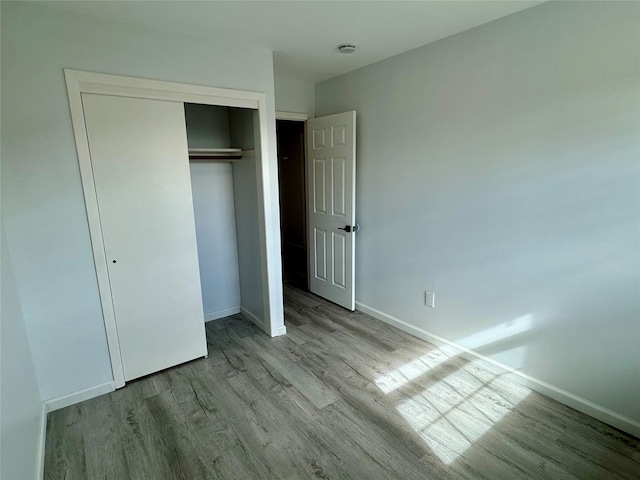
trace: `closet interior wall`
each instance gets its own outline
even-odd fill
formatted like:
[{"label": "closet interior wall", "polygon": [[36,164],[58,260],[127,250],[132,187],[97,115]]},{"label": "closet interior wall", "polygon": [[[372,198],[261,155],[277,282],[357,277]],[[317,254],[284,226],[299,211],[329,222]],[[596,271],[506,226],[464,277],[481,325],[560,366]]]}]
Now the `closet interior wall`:
[{"label": "closet interior wall", "polygon": [[230,139],[233,147],[242,149],[244,153],[242,160],[232,162],[238,253],[238,261],[240,276],[241,305],[243,313],[258,325],[265,325],[266,312],[265,310],[264,285],[267,279],[262,276],[265,270],[260,241],[258,183],[260,178],[259,165],[260,152],[259,123],[257,110],[229,107]]},{"label": "closet interior wall", "polygon": [[205,321],[215,320],[242,311],[254,321],[262,326],[264,318],[264,305],[258,223],[257,168],[254,151],[255,139],[253,110],[185,103],[185,115],[189,148],[241,148],[244,152],[241,160],[190,160],[190,168],[204,313]]}]

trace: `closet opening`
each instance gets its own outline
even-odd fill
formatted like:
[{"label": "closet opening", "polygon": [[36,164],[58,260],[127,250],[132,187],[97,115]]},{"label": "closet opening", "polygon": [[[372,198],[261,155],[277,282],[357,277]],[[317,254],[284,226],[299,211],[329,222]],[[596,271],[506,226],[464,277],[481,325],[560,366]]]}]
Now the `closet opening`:
[{"label": "closet opening", "polygon": [[285,335],[282,295],[281,262],[277,216],[277,179],[274,135],[264,93],[110,75],[64,69],[100,299],[115,388],[120,388],[128,381],[208,354],[203,320],[212,320],[240,311],[269,336]]},{"label": "closet opening", "polygon": [[262,281],[259,222],[259,209],[257,193],[257,171],[255,149],[257,131],[254,124],[254,109],[190,103],[184,104],[189,154],[189,160],[204,317],[205,322],[213,321],[241,312],[262,328],[264,315],[264,302]]}]

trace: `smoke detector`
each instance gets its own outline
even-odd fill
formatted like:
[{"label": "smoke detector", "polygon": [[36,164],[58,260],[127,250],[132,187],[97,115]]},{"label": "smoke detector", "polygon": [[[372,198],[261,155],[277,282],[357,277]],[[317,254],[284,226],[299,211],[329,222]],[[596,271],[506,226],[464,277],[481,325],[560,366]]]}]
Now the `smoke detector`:
[{"label": "smoke detector", "polygon": [[346,43],[345,44],[341,44],[337,47],[339,52],[345,54],[349,54],[355,52],[356,48],[355,44]]}]

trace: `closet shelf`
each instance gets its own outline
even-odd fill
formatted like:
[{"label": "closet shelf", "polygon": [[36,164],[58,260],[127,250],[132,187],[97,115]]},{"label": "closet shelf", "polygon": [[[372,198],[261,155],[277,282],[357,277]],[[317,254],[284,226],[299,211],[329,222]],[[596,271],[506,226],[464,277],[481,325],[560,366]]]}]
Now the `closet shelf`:
[{"label": "closet shelf", "polygon": [[241,159],[243,155],[243,151],[241,149],[233,148],[189,148],[188,152],[190,160],[226,160]]}]

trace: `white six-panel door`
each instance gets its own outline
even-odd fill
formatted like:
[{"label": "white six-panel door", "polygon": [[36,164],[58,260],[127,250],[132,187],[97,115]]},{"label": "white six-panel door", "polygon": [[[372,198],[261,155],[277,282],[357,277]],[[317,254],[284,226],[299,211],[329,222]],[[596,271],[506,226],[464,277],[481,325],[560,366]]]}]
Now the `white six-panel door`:
[{"label": "white six-panel door", "polygon": [[202,305],[183,102],[175,102],[82,93],[82,99],[102,232],[125,380],[130,380],[207,354]]},{"label": "white six-panel door", "polygon": [[355,232],[351,231],[355,225],[355,111],[307,120],[307,153],[306,164],[307,186],[308,230],[309,285],[311,292],[353,311],[355,307]]}]

